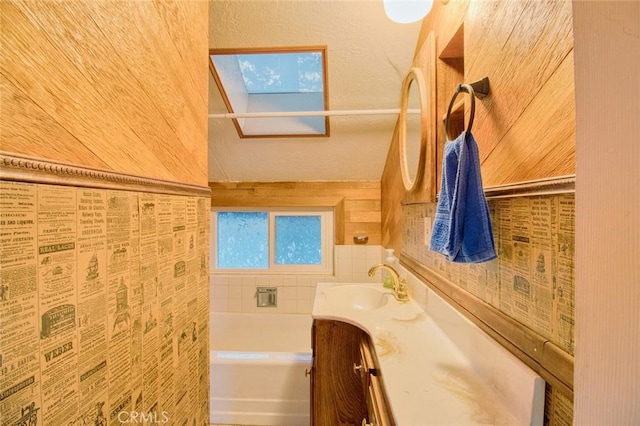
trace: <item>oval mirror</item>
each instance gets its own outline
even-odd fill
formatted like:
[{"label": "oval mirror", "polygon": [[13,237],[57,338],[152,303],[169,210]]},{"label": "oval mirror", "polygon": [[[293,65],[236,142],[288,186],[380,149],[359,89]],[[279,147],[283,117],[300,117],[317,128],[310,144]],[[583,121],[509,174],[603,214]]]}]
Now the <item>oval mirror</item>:
[{"label": "oval mirror", "polygon": [[424,78],[419,68],[411,68],[409,72],[403,81],[401,107],[399,119],[399,132],[398,130],[400,163],[401,175],[405,189],[411,193],[419,187],[424,172],[426,145],[426,137],[424,127],[428,121],[428,111]]}]

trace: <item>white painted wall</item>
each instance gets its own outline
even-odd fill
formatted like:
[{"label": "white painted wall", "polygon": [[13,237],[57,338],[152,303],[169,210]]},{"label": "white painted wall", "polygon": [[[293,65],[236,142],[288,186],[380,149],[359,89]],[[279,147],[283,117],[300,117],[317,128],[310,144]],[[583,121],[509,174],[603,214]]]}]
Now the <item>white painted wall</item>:
[{"label": "white painted wall", "polygon": [[574,424],[579,425],[640,425],[640,273],[640,1],[594,1],[574,0],[575,72],[577,134],[576,235],[576,335]]}]

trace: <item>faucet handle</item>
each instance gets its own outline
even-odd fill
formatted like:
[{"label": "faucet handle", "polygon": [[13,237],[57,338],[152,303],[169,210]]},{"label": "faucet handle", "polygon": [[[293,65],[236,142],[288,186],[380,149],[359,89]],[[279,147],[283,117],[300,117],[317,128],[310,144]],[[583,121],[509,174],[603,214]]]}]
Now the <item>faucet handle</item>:
[{"label": "faucet handle", "polygon": [[399,278],[397,288],[393,289],[395,290],[395,296],[397,300],[401,302],[405,302],[409,301],[409,296],[407,290],[406,280],[403,278]]}]

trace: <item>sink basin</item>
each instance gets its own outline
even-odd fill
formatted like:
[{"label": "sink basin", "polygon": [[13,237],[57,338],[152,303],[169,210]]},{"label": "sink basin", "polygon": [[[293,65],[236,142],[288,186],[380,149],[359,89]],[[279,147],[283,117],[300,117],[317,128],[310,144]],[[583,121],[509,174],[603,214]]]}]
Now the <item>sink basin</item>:
[{"label": "sink basin", "polygon": [[361,310],[371,310],[383,307],[388,301],[389,297],[392,297],[388,291],[382,288],[360,285],[345,285],[343,286],[338,286],[325,290],[326,298],[328,303],[337,307]]}]

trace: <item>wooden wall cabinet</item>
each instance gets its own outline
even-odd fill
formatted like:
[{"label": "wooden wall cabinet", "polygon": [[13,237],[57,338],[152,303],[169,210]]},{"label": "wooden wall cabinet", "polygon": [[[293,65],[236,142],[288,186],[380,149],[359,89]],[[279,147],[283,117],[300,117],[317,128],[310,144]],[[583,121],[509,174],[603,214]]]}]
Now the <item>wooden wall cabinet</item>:
[{"label": "wooden wall cabinet", "polygon": [[391,426],[395,425],[385,393],[382,377],[369,336],[362,330],[352,325],[338,321],[326,320],[315,320],[312,331],[313,360],[311,378],[311,419],[314,426],[332,425],[336,426],[351,425]]}]

